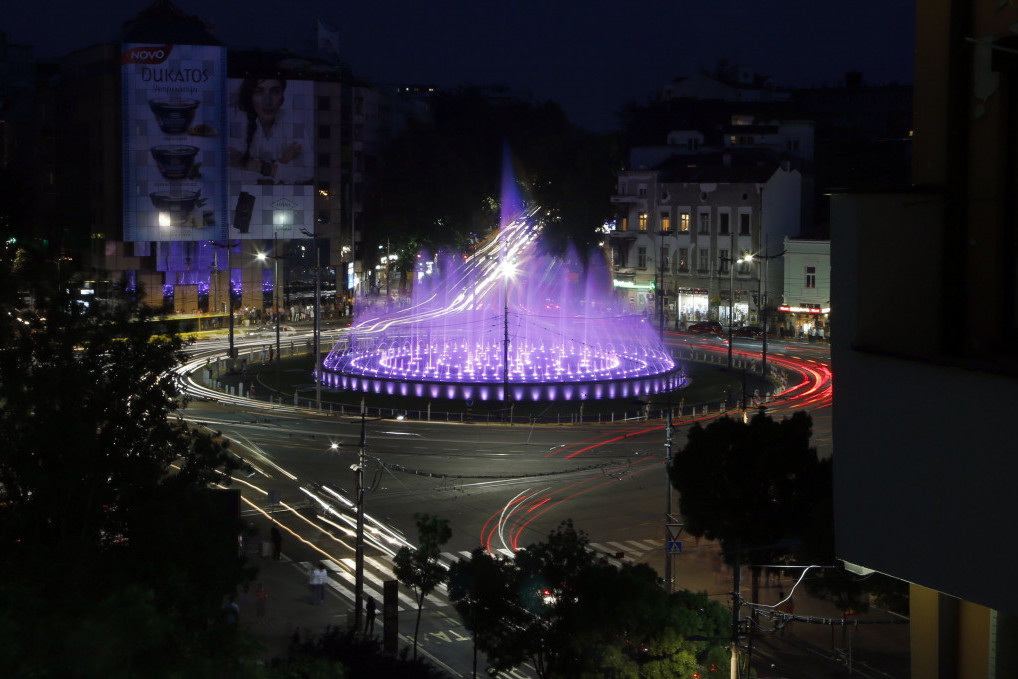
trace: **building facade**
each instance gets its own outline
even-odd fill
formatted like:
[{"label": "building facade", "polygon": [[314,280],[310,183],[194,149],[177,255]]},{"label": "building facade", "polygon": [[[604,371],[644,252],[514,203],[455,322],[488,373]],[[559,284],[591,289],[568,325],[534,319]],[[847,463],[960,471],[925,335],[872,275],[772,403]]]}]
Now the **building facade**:
[{"label": "building facade", "polygon": [[1018,466],[1011,423],[1018,400],[1018,269],[1014,247],[1018,237],[1018,129],[1015,125],[1018,96],[1018,46],[1012,28],[1018,20],[1018,9],[1009,3],[919,0],[917,7],[915,101],[912,188],[893,191],[836,193],[831,204],[832,300],[838,310],[831,350],[836,387],[833,414],[836,555],[860,572],[878,571],[911,583],[912,676],[918,679],[992,679],[1018,676],[1018,596],[1007,580],[1018,554],[1014,539],[1018,520],[1012,501]]},{"label": "building facade", "polygon": [[793,160],[746,140],[709,149],[699,132],[676,133],[670,136],[672,153],[662,160],[664,149],[634,150],[635,163],[656,162],[651,168],[627,170],[619,174],[617,192],[611,199],[617,207],[617,218],[610,234],[615,285],[637,311],[660,318],[662,310],[671,328],[707,319],[744,326],[761,322],[764,304],[770,305],[771,319],[781,299],[781,260],[775,256],[784,238],[801,231],[803,177]]},{"label": "building facade", "polygon": [[797,237],[784,239],[782,252],[784,275],[781,305],[779,309],[779,325],[785,335],[810,340],[830,340],[831,284],[830,241]]}]

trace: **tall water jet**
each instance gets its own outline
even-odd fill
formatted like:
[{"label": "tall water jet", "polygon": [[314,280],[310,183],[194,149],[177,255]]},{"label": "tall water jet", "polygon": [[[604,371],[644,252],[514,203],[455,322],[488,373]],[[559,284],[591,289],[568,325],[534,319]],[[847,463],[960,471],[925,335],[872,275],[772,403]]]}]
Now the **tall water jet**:
[{"label": "tall water jet", "polygon": [[640,397],[681,387],[675,363],[650,319],[627,311],[613,295],[609,267],[598,254],[584,264],[573,250],[562,260],[539,251],[540,209],[523,209],[511,187],[503,186],[503,214],[500,231],[479,245],[470,256],[419,253],[410,304],[398,310],[362,308],[347,334],[336,344],[323,363],[320,378],[326,387],[394,395],[490,401],[574,400]]}]

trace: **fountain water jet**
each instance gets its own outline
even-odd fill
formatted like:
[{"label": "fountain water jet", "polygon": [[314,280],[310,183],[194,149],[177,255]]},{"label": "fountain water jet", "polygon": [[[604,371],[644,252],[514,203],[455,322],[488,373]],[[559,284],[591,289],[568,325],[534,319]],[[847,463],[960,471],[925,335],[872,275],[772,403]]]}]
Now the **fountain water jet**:
[{"label": "fountain water jet", "polygon": [[480,245],[470,257],[443,255],[433,258],[419,254],[411,305],[397,310],[359,310],[354,325],[323,361],[320,379],[326,387],[393,395],[473,399],[482,401],[573,400],[638,397],[682,387],[675,362],[665,349],[656,328],[646,317],[626,312],[613,296],[609,270],[602,260],[582,266],[575,252],[563,260],[538,252],[539,210],[530,208],[512,220],[504,219],[499,234]]}]

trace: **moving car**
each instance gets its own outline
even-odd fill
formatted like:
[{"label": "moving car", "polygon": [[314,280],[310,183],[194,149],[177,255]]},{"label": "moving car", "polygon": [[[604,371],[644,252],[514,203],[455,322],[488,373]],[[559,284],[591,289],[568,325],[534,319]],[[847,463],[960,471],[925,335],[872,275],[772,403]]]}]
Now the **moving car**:
[{"label": "moving car", "polygon": [[706,334],[723,335],[723,329],[720,323],[716,321],[705,321],[692,324],[687,329],[688,332],[696,334]]}]

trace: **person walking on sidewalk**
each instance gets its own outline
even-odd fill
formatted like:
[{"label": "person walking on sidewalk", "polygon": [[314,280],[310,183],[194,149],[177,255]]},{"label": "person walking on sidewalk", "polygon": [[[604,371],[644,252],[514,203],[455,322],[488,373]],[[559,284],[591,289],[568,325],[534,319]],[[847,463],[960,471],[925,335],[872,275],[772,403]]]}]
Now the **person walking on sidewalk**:
[{"label": "person walking on sidewalk", "polygon": [[324,592],[328,579],[328,573],[323,564],[319,562],[309,570],[310,602],[312,605],[316,605],[324,601]]},{"label": "person walking on sidewalk", "polygon": [[263,623],[265,617],[267,606],[267,600],[268,596],[267,591],[263,583],[259,582],[256,588],[256,616],[259,623]]},{"label": "person walking on sidewalk", "polygon": [[376,616],[376,602],[373,596],[369,596],[366,605],[366,614],[364,630],[364,634],[369,636],[373,635],[373,628]]},{"label": "person walking on sidewalk", "polygon": [[271,541],[273,546],[272,557],[275,560],[279,560],[281,555],[282,535],[277,525],[273,524],[271,528]]}]

